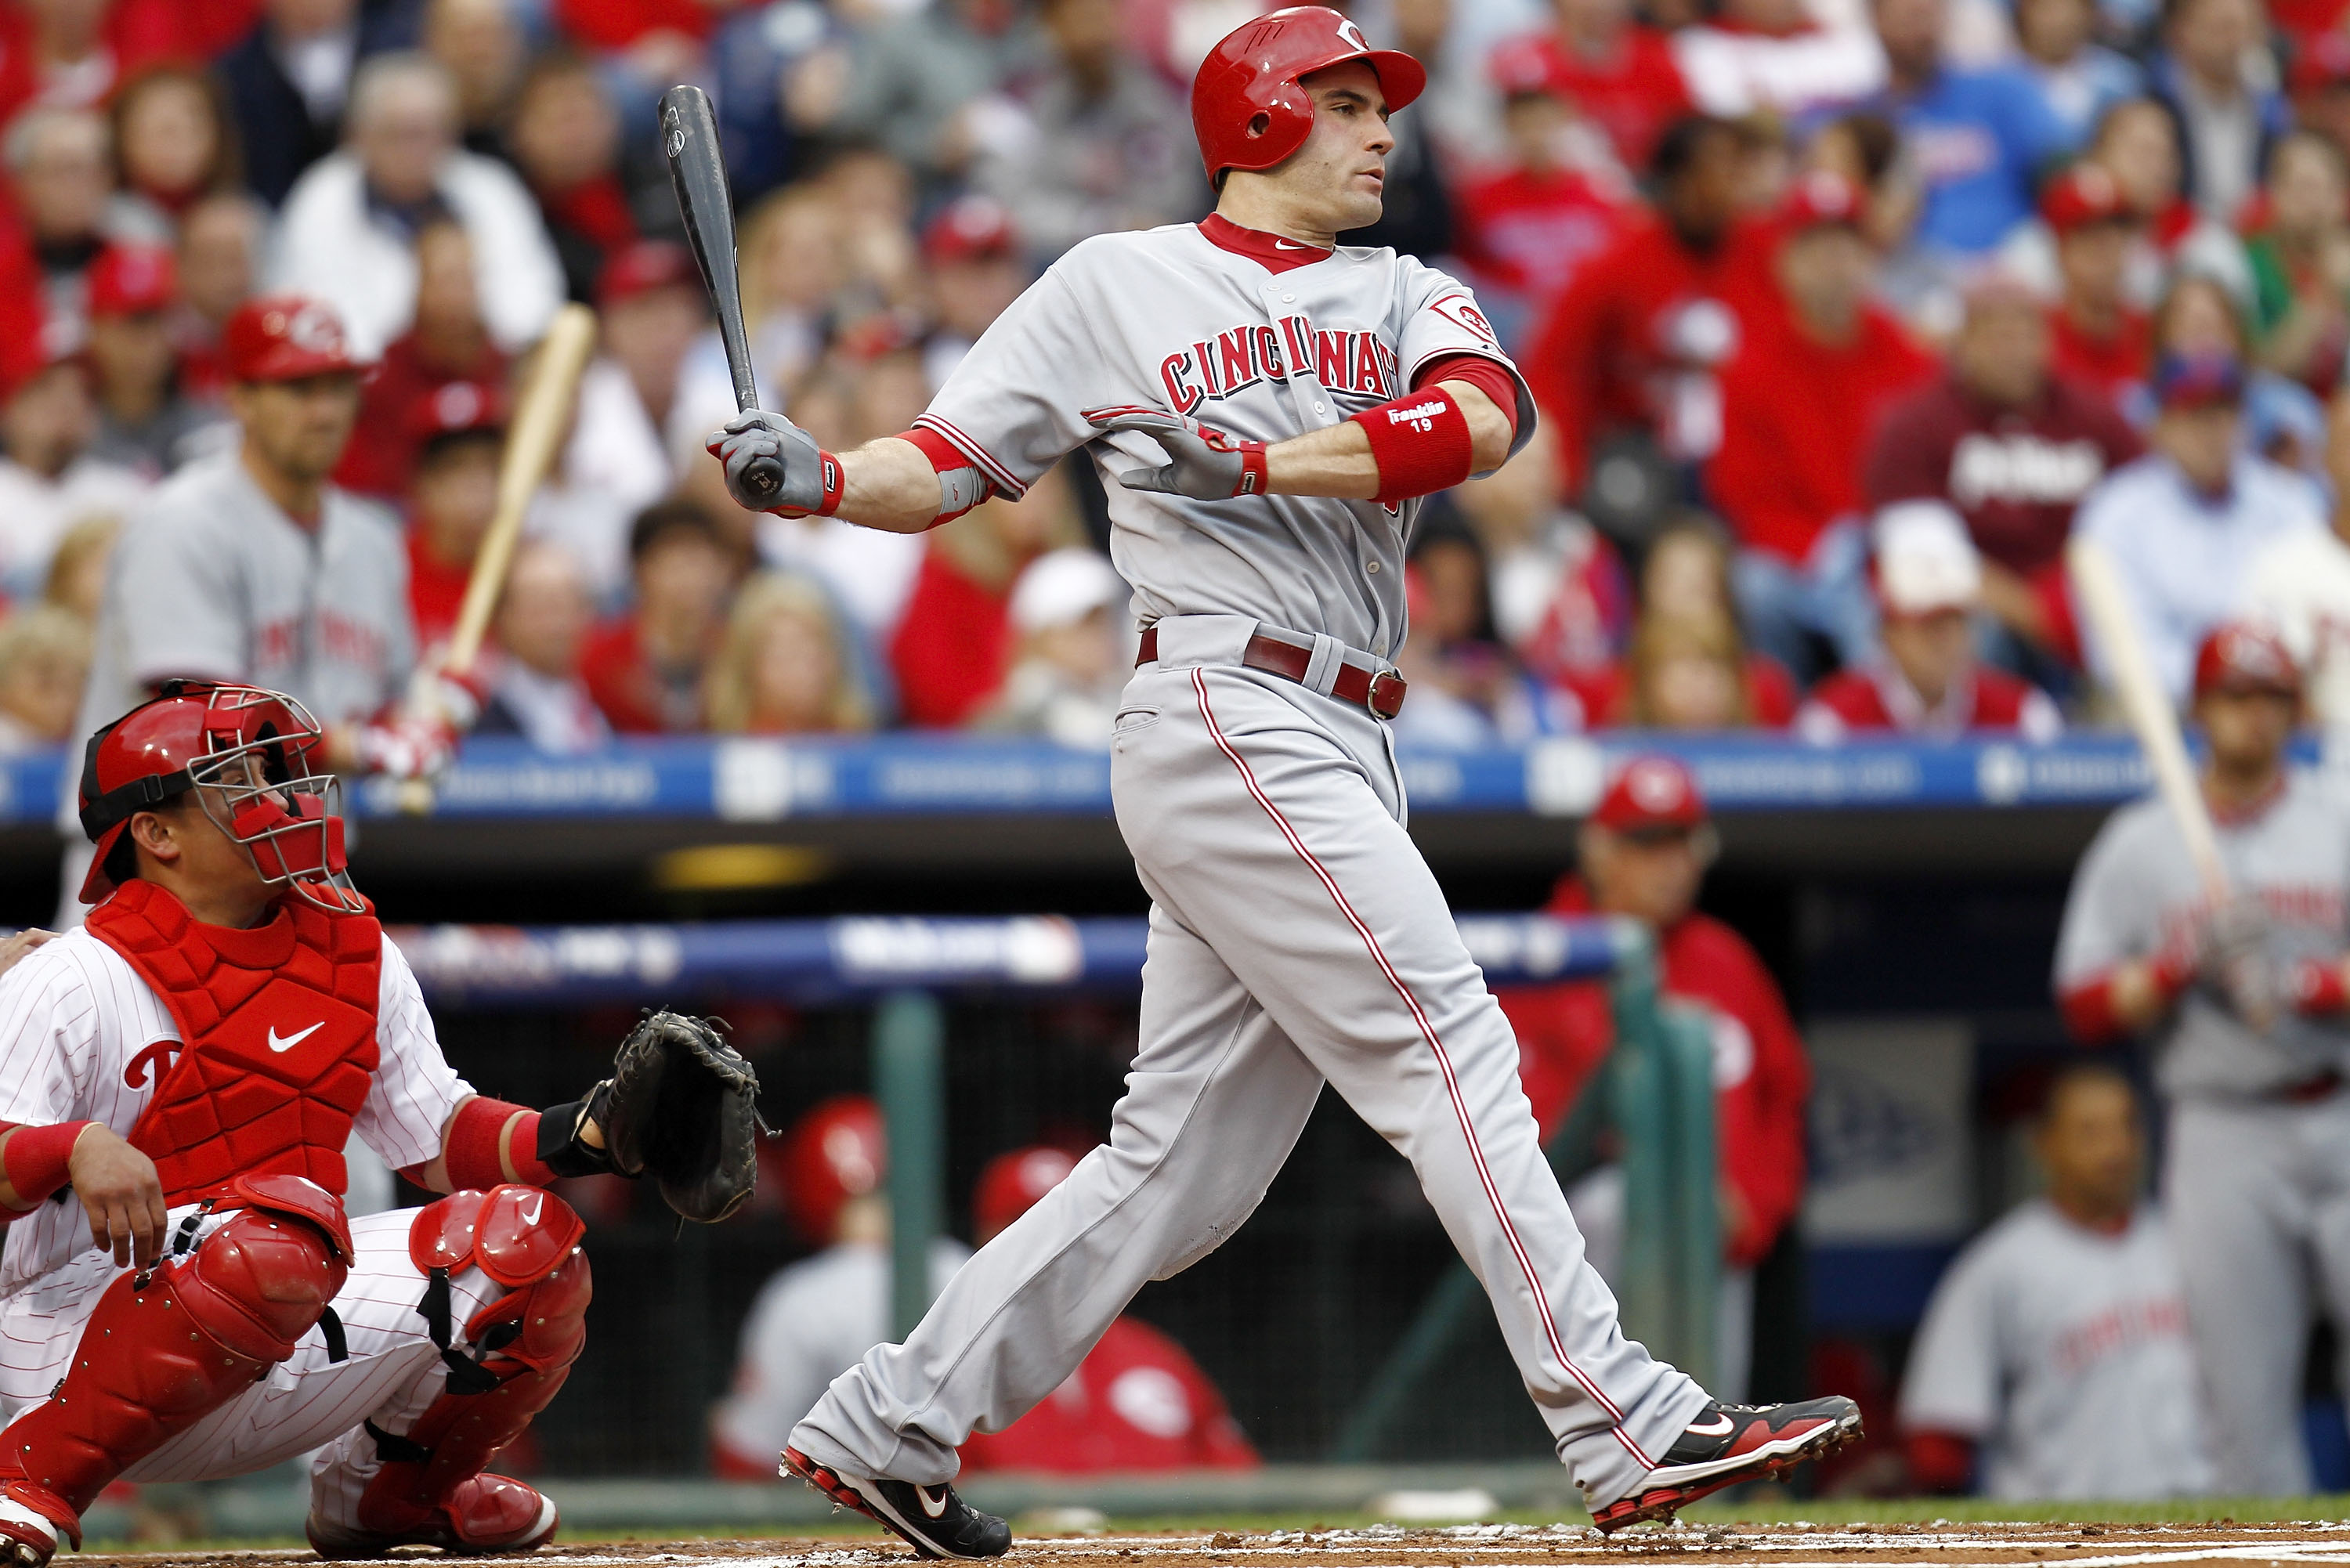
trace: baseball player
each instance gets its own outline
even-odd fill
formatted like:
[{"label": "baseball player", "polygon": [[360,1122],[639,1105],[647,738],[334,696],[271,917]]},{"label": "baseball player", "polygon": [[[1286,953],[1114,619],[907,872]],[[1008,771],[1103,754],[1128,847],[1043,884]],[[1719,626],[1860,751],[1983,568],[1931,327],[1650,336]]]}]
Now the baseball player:
[{"label": "baseball player", "polygon": [[[413,974],[346,874],[322,730],[294,698],[249,687],[176,683],[91,737],[80,777],[81,821],[95,844],[86,925],[30,952],[0,980],[0,1205],[11,1217],[0,1275],[0,1558],[40,1568],[109,1481],[194,1480],[247,1473],[315,1449],[307,1536],[323,1556],[374,1558],[403,1543],[481,1552],[531,1549],[553,1535],[556,1507],[533,1489],[484,1469],[558,1390],[581,1347],[590,1281],[579,1220],[546,1185],[618,1165],[625,1094],[608,1080],[580,1101],[538,1112],[477,1095],[443,1061]],[[346,1218],[342,1151],[353,1133],[412,1182],[450,1196],[421,1209]]]},{"label": "baseball player", "polygon": [[2314,1283],[2336,1324],[2350,1323],[2350,1096],[2342,1092],[2350,1061],[2350,818],[2316,779],[2285,768],[2284,752],[2301,701],[2298,670],[2268,630],[2230,623],[2206,637],[2193,662],[2194,713],[2206,733],[2210,758],[2201,780],[2234,898],[2214,907],[2171,815],[2153,797],[2118,809],[2091,845],[2072,887],[2057,948],[2054,982],[2068,1025],[2085,1042],[2143,1033],[2155,1046],[2157,1084],[2170,1104],[2163,1200],[2179,1252],[2192,1344],[2211,1407],[2210,1449],[2221,1491],[2288,1496],[2311,1486],[2298,1425],[2302,1366]]},{"label": "baseball player", "polygon": [[1336,247],[1335,234],[1378,217],[1392,112],[1419,96],[1426,73],[1409,55],[1375,49],[1336,11],[1298,5],[1247,22],[1211,50],[1192,88],[1194,126],[1220,204],[1202,223],[1094,237],[1068,252],[986,330],[911,431],[836,457],[779,415],[745,413],[711,439],[739,502],[751,462],[780,462],[782,506],[901,532],[931,528],[996,492],[1015,496],[1068,451],[1087,447],[1112,495],[1113,555],[1142,625],[1139,664],[1115,723],[1111,772],[1117,816],[1153,902],[1138,1056],[1107,1145],[972,1258],[904,1345],[877,1347],[793,1430],[783,1466],[935,1555],[989,1557],[1007,1549],[1009,1528],[955,1496],[956,1449],[975,1429],[1000,1430],[1062,1384],[1139,1289],[1210,1253],[1254,1210],[1327,1083],[1410,1160],[1448,1232],[1482,1282],[1559,1456],[1605,1529],[1668,1515],[1692,1498],[1818,1454],[1857,1431],[1858,1410],[1842,1399],[1760,1409],[1728,1408],[1626,1336],[1538,1146],[1512,1037],[1403,823],[1405,802],[1387,727],[1406,696],[1393,662],[1405,633],[1404,552],[1423,496],[1497,468],[1531,431],[1534,405],[1466,288],[1393,251]]}]

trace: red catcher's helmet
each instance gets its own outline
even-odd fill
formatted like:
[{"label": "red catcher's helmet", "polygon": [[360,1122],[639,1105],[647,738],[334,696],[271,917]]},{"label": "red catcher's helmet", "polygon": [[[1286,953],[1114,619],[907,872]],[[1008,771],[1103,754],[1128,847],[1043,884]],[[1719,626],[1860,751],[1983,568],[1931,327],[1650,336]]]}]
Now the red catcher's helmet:
[{"label": "red catcher's helmet", "polygon": [[822,1101],[805,1115],[787,1136],[783,1152],[785,1210],[793,1223],[807,1241],[829,1245],[841,1210],[850,1199],[878,1192],[888,1170],[886,1127],[878,1105],[868,1096],[843,1095]]},{"label": "red catcher's helmet", "polygon": [[1012,1150],[991,1160],[981,1171],[972,1198],[974,1234],[986,1239],[1006,1228],[1070,1174],[1077,1161],[1066,1150],[1046,1145]]},{"label": "red catcher's helmet", "polygon": [[2301,691],[2301,673],[2289,650],[2272,632],[2260,626],[2242,622],[2224,623],[2208,635],[2199,648],[2194,670],[2194,694],[2199,697],[2213,690],[2239,692],[2267,691],[2297,698]]},{"label": "red catcher's helmet", "polygon": [[362,912],[367,907],[348,875],[335,775],[323,767],[323,731],[304,707],[289,695],[244,685],[170,680],[158,697],[98,731],[88,742],[79,787],[79,819],[96,851],[79,898],[95,904],[115,889],[106,866],[131,817],[193,789],[208,818],[250,856],[263,879],[331,912]]},{"label": "red catcher's helmet", "polygon": [[1305,144],[1312,127],[1315,108],[1298,78],[1317,70],[1356,59],[1367,61],[1378,77],[1389,110],[1399,110],[1421,96],[1428,73],[1416,58],[1401,51],[1372,49],[1357,24],[1327,7],[1305,5],[1274,11],[1234,29],[1214,47],[1196,74],[1191,101],[1197,141],[1211,182],[1226,169],[1264,170],[1282,162]]}]

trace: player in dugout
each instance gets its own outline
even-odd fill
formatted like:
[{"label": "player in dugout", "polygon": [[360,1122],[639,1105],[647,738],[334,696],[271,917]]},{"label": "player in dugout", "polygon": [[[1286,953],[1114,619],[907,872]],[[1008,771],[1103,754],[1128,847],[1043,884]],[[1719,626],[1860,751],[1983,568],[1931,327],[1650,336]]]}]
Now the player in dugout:
[{"label": "player in dugout", "polygon": [[[708,1027],[657,1013],[623,1043],[613,1075],[579,1100],[539,1112],[478,1095],[443,1060],[414,974],[347,874],[323,730],[292,697],[247,686],[173,683],[91,737],[80,775],[81,823],[95,845],[84,927],[36,948],[0,979],[0,1208],[11,1216],[0,1272],[0,1562],[41,1568],[112,1480],[195,1480],[251,1473],[311,1453],[308,1540],[324,1557],[372,1559],[413,1543],[472,1553],[532,1550],[553,1537],[557,1510],[535,1489],[484,1469],[559,1390],[581,1349],[590,1284],[579,1217],[545,1189],[559,1176],[646,1170],[647,1053],[668,1060],[670,1026]],[[409,1181],[447,1196],[421,1209],[346,1218],[344,1147],[354,1133]],[[681,1187],[691,1171],[662,1169],[663,1196],[691,1218],[746,1197],[750,1115],[746,1097],[730,1112],[742,1161],[699,1195]]]},{"label": "player in dugout", "polygon": [[2312,1476],[2298,1422],[2313,1284],[2337,1325],[2350,1321],[2350,1101],[2343,1076],[2350,1060],[2349,817],[2318,778],[2289,767],[2286,749],[2301,709],[2301,676],[2281,641],[2263,628],[2230,622],[2206,636],[2194,659],[2192,708],[2210,753],[2199,780],[2231,894],[2223,899],[2205,890],[2181,829],[2158,796],[2123,806],[2107,820],[2084,857],[2069,895],[2056,952],[2054,985],[2069,1029],[2087,1044],[2140,1034],[2152,1044],[2157,1085],[2169,1105],[2163,1206],[2178,1244],[2194,1355],[2210,1406],[2209,1442],[2223,1492],[2281,1497],[2309,1491]]}]

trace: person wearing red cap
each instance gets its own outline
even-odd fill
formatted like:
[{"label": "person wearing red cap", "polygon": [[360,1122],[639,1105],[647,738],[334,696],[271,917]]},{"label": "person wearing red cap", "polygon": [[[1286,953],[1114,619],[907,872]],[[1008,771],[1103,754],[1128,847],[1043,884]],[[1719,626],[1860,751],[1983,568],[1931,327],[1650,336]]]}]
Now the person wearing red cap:
[{"label": "person wearing red cap", "polygon": [[472,382],[452,380],[422,396],[407,413],[407,432],[418,453],[411,480],[408,512],[409,600],[420,649],[432,650],[453,632],[479,548],[494,514],[505,431],[504,400],[497,388]]},{"label": "person wearing red cap", "polygon": [[1861,230],[1864,193],[1840,175],[1816,169],[1796,179],[1783,204],[1774,267],[1778,307],[1762,317],[1723,377],[1723,440],[1706,472],[1710,492],[1741,546],[1733,572],[1742,617],[1757,647],[1801,676],[1820,672],[1822,641],[1846,664],[1860,661],[1873,644],[1873,613],[1865,576],[1866,540],[1856,521],[1865,499],[1861,481],[1869,436],[1890,405],[1932,376],[1936,363],[1870,296],[1878,258]]},{"label": "person wearing red cap", "polygon": [[[1717,1155],[1721,1182],[1725,1273],[1720,1322],[1722,1397],[1742,1398],[1752,1344],[1752,1268],[1772,1250],[1800,1208],[1804,1182],[1804,1107],[1811,1082],[1808,1060],[1774,981],[1743,937],[1695,906],[1715,845],[1706,804],[1693,775],[1675,758],[1651,753],[1625,763],[1579,833],[1578,870],[1561,879],[1545,909],[1550,914],[1615,914],[1638,920],[1657,934],[1664,993],[1704,1017],[1714,1045]],[[1605,981],[1581,981],[1497,991],[1521,1043],[1521,1077],[1547,1141],[1614,1045],[1614,1023]],[[1615,1237],[1621,1235],[1620,1199],[1605,1180],[1579,1189],[1575,1212],[1588,1232],[1606,1228],[1611,1205]]]},{"label": "person wearing red cap", "polygon": [[1583,115],[1603,131],[1622,165],[1636,170],[1647,167],[1660,140],[1672,125],[1697,109],[1665,36],[1641,20],[1627,0],[1553,0],[1554,27],[1525,41],[1541,54],[1555,88],[1578,105]]},{"label": "person wearing red cap", "polygon": [[[1129,1314],[1115,1319],[1073,1376],[1003,1432],[976,1432],[961,1452],[966,1469],[1058,1474],[1125,1473],[1161,1475],[1191,1469],[1252,1470],[1262,1461],[1232,1416],[1219,1389],[1178,1342]],[[973,1198],[973,1241],[982,1245],[1003,1231],[1068,1176],[1077,1162],[1062,1148],[1039,1146],[1000,1154],[982,1168]]]},{"label": "person wearing red cap", "polygon": [[[821,1250],[777,1272],[764,1284],[745,1320],[730,1393],[712,1408],[709,1441],[712,1472],[723,1479],[773,1482],[778,1454],[795,1423],[836,1376],[854,1366],[868,1350],[889,1338],[891,1270],[889,1205],[885,1191],[889,1145],[880,1109],[868,1096],[840,1095],[823,1100],[802,1115],[763,1166],[762,1179],[780,1186],[786,1220],[798,1239]],[[959,1241],[941,1236],[931,1243],[930,1267],[934,1294],[972,1254]]]},{"label": "person wearing red cap", "polygon": [[2143,384],[2151,369],[2153,344],[2149,317],[2132,301],[2128,286],[2132,255],[2144,242],[2146,224],[2113,175],[2100,164],[2083,161],[2050,181],[2042,197],[2042,217],[2053,235],[2060,288],[2059,301],[2049,313],[2051,359],[2057,373],[2094,389],[2116,406],[2124,394]]},{"label": "person wearing red cap", "polygon": [[473,242],[456,223],[439,222],[427,224],[416,236],[413,250],[418,277],[413,324],[387,347],[363,382],[359,428],[367,437],[348,443],[334,478],[343,487],[395,505],[408,495],[418,437],[411,430],[410,413],[434,390],[453,381],[501,387],[511,369],[508,358],[492,340],[481,314]]},{"label": "person wearing red cap", "polygon": [[1008,208],[988,196],[966,195],[947,204],[925,225],[920,238],[931,327],[923,343],[923,368],[932,388],[941,387],[972,345],[1028,285],[1032,275],[1021,256],[1018,235]]},{"label": "person wearing red cap", "polygon": [[2088,1046],[2140,1037],[2169,1107],[2162,1190],[2182,1263],[2188,1318],[2205,1397],[2219,1492],[2288,1496],[2311,1485],[2300,1428],[2302,1361],[2314,1295],[2334,1321],[2350,1321],[2350,1277],[2334,1265],[2335,1221],[2350,1164],[2350,814],[2325,779],[2289,765],[2287,748],[2302,710],[2301,670],[2272,632],[2249,623],[2224,620],[2201,639],[2192,659],[2192,711],[2207,747],[2199,785],[2213,823],[2224,888],[2207,881],[2170,807],[2153,794],[2115,811],[2083,857],[2068,897],[2054,961],[2054,992],[2069,1029]]},{"label": "person wearing red cap", "polygon": [[103,252],[92,265],[88,281],[88,358],[100,419],[91,455],[159,479],[226,438],[222,410],[183,395],[171,313],[179,303],[175,263],[169,249],[117,244]]},{"label": "person wearing red cap", "polygon": [[0,595],[19,598],[37,597],[57,542],[73,524],[88,516],[132,514],[149,493],[149,481],[136,470],[102,459],[91,451],[100,428],[86,358],[56,353],[52,337],[38,334],[27,340],[0,341]]}]

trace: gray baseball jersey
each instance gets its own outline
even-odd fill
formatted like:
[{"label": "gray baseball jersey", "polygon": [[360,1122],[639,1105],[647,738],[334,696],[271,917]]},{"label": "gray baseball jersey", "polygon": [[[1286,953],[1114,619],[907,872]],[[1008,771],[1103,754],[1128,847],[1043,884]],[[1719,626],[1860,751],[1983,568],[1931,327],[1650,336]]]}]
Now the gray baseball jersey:
[{"label": "gray baseball jersey", "polygon": [[1979,1442],[1984,1491],[1994,1497],[2116,1500],[2189,1495],[2209,1490],[2211,1475],[2178,1264],[2162,1218],[2144,1208],[2119,1234],[2097,1234],[2068,1219],[2043,1199],[2022,1205],[1970,1244],[1938,1284],[1912,1350],[1899,1406],[1903,1428],[1951,1432]]},{"label": "gray baseball jersey", "polygon": [[[1211,504],[1122,490],[1114,472],[1159,461],[1155,444],[1131,434],[1092,445],[1111,494],[1114,557],[1157,635],[1157,657],[1128,683],[1111,741],[1116,815],[1153,901],[1137,1055],[1109,1140],[959,1272],[904,1345],[879,1346],[837,1378],[790,1438],[803,1456],[849,1473],[935,1485],[957,1473],[957,1449],[974,1430],[1002,1430],[1066,1380],[1139,1288],[1204,1258],[1247,1219],[1285,1160],[1326,1083],[1409,1158],[1443,1225],[1486,1288],[1518,1368],[1573,1481],[1596,1508],[1633,1491],[1708,1399],[1702,1388],[1627,1338],[1544,1154],[1517,1072],[1518,1047],[1403,823],[1404,795],[1385,723],[1329,694],[1342,657],[1388,659],[1404,635],[1403,549],[1418,507],[1261,494]],[[1432,357],[1466,351],[1503,361],[1467,291],[1384,249],[1322,252],[1258,234],[1243,251],[1184,226],[1089,239],[1065,256],[983,336],[921,421],[1014,494],[1063,453],[1093,439],[1087,409],[1150,406],[1270,443],[1323,427],[1404,392]],[[1305,681],[1289,681],[1241,662],[1261,626],[1314,643]],[[1530,435],[1534,415],[1520,387],[1518,434]]]},{"label": "gray baseball jersey", "polygon": [[[1324,251],[1274,242],[1314,261],[1276,271],[1185,224],[1090,238],[1068,252],[988,328],[918,422],[964,452],[998,488],[1015,496],[1063,454],[1096,438],[1087,410],[1142,405],[1180,413],[1243,438],[1273,442],[1329,426],[1411,389],[1417,372],[1437,358],[1467,352],[1509,363],[1469,291],[1453,278],[1383,248]],[[1287,496],[1204,503],[1124,490],[1115,473],[1164,460],[1146,435],[1126,431],[1092,446],[1110,500],[1112,556],[1144,624],[1183,614],[1243,614],[1391,658],[1405,636],[1404,550],[1419,506]],[[1534,431],[1534,404],[1521,382],[1516,414],[1521,445]]]},{"label": "gray baseball jersey", "polygon": [[[2126,960],[2147,958],[2180,936],[2208,908],[2182,836],[2158,799],[2149,797],[2117,810],[2103,827],[2079,867],[2068,898],[2057,951],[2054,981],[2062,993]],[[2350,892],[2350,814],[2311,775],[2295,773],[2264,808],[2215,825],[2221,856],[2233,887],[2260,899],[2271,921],[2270,954],[2281,965],[2304,959],[2338,959],[2350,939],[2345,892]],[[2235,1017],[2218,992],[2199,982],[2158,1027],[2158,1079],[2165,1094],[2176,1096],[2259,1096],[2350,1064],[2350,1023],[2287,1014],[2265,1033],[2256,1033]]]}]

